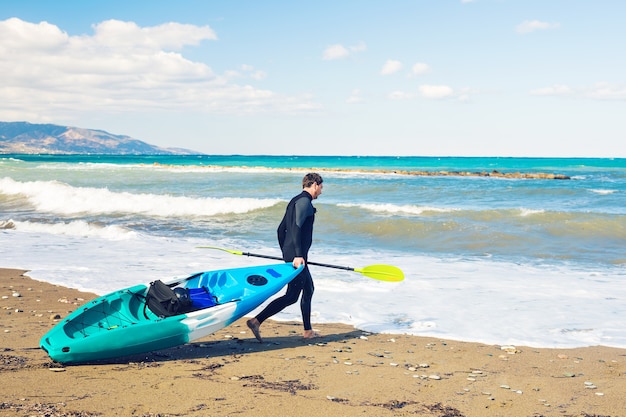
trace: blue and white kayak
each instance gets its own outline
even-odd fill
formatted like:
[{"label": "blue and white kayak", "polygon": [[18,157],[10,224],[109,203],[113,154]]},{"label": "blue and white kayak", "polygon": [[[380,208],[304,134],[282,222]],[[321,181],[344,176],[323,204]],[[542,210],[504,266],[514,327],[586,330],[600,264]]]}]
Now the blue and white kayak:
[{"label": "blue and white kayak", "polygon": [[[110,293],[90,301],[72,313],[43,336],[40,345],[55,362],[72,363],[114,358],[178,346],[209,335],[231,324],[256,308],[290,282],[302,270],[293,268],[291,263],[276,264],[219,270],[197,273],[185,278],[176,278],[168,281],[137,285]],[[187,306],[169,313],[162,311],[161,306],[169,307],[168,302],[155,302],[153,284],[160,284],[161,288],[178,295],[178,300],[172,299],[171,303],[186,301]]]}]

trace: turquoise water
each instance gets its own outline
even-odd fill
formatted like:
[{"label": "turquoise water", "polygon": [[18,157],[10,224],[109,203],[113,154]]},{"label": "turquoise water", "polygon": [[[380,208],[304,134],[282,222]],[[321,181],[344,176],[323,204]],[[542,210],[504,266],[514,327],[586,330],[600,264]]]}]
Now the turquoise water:
[{"label": "turquoise water", "polygon": [[[348,264],[355,267],[378,263],[397,264],[408,277],[402,284],[381,283],[353,274],[315,268],[317,321],[343,321],[373,331],[401,332],[505,343],[520,338],[522,343],[540,345],[601,343],[626,346],[625,302],[626,234],[626,159],[363,157],[203,156],[73,156],[3,155],[0,162],[0,266],[30,269],[32,277],[100,292],[148,280],[149,275],[171,276],[209,268],[215,263],[239,266],[255,260],[195,248],[200,243],[278,255],[275,231],[287,201],[301,189],[300,180],[306,171],[318,170],[325,179],[323,195],[315,202],[318,212],[312,258],[319,262]],[[451,171],[492,172],[554,173],[569,176],[569,180],[511,179],[476,176],[422,176],[393,173],[404,171]],[[466,321],[467,314],[483,315],[499,310],[516,311],[515,322],[527,323],[527,330],[508,335],[509,322],[489,331]],[[552,322],[544,313],[557,308],[564,322]],[[279,318],[298,319],[298,309],[287,311]],[[581,319],[579,309],[593,302],[593,308]],[[352,301],[338,306],[337,292]]]},{"label": "turquoise water", "polygon": [[184,166],[211,166],[234,167],[239,166],[277,168],[299,168],[356,169],[371,170],[375,169],[404,170],[461,171],[466,170],[477,171],[497,169],[504,171],[543,171],[564,173],[591,170],[624,170],[626,166],[626,159],[620,158],[525,158],[503,157],[417,157],[367,156],[285,156],[213,155],[192,155],[188,156],[150,155],[126,156],[104,155],[4,155],[8,158],[14,157],[26,161],[34,162],[87,163],[138,164],[157,164]]}]

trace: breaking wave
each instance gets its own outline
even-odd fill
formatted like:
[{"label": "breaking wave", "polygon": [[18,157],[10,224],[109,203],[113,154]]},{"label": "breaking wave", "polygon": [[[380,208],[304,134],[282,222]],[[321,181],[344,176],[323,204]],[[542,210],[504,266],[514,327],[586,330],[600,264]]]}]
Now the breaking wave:
[{"label": "breaking wave", "polygon": [[0,182],[0,194],[23,198],[38,211],[64,215],[89,214],[95,215],[108,214],[127,214],[166,217],[176,216],[191,217],[198,217],[228,214],[239,214],[271,207],[280,202],[278,199],[238,198],[216,198],[206,197],[202,198],[144,193],[120,192],[112,191],[106,188],[76,187],[57,181],[30,181],[24,182],[16,181],[10,178],[2,178]]}]

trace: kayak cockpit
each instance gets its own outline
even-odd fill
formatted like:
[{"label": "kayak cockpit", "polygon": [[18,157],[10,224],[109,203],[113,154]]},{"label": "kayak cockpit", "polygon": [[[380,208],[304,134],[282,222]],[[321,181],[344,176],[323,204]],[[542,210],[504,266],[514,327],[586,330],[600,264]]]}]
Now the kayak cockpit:
[{"label": "kayak cockpit", "polygon": [[107,297],[101,297],[94,300],[81,307],[77,315],[70,320],[66,321],[63,327],[65,334],[71,338],[82,338],[103,332],[126,327],[136,324],[142,321],[148,321],[157,317],[155,315],[151,317],[144,315],[144,297],[140,294],[145,291],[145,286],[141,286],[135,290],[131,289],[121,290]]}]

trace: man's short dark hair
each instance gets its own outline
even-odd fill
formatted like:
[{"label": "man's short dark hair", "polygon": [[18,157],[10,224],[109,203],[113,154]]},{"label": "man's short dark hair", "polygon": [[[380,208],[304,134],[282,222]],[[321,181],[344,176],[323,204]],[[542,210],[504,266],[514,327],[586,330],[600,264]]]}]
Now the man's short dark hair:
[{"label": "man's short dark hair", "polygon": [[303,188],[307,188],[314,184],[315,182],[318,186],[319,185],[323,183],[323,179],[322,178],[319,174],[315,173],[309,173],[304,176],[302,183]]}]

